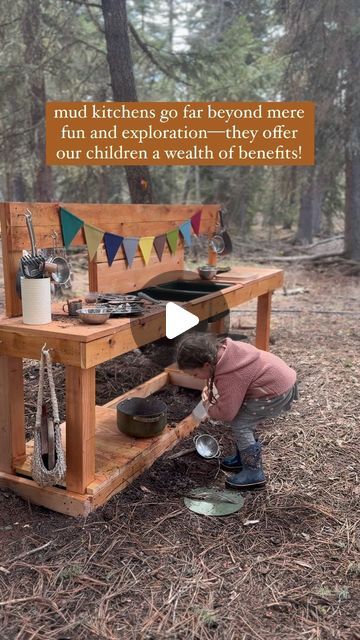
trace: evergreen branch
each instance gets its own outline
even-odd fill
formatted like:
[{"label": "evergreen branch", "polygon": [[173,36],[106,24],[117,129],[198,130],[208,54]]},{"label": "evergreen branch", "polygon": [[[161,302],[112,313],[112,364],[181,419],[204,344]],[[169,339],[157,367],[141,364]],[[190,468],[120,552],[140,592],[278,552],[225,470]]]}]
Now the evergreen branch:
[{"label": "evergreen branch", "polygon": [[86,7],[94,7],[92,8],[102,9],[102,6],[99,4],[88,2],[85,0],[66,0],[67,2],[71,2],[71,3]]},{"label": "evergreen branch", "polygon": [[161,64],[153,55],[148,46],[140,37],[132,24],[128,21],[128,25],[130,32],[134,38],[135,41],[152,63],[168,77],[179,82],[186,85],[191,86],[191,83],[186,81],[174,74]]}]

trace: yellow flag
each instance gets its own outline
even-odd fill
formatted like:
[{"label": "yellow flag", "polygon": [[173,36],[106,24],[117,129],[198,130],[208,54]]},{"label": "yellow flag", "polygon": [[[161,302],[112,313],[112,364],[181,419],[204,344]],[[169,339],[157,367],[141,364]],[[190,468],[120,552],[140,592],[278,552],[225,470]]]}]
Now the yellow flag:
[{"label": "yellow flag", "polygon": [[150,237],[141,237],[139,241],[139,247],[141,251],[145,264],[147,265],[149,261],[153,245],[154,239],[156,237],[152,236]]},{"label": "yellow flag", "polygon": [[93,226],[85,223],[84,226],[85,237],[89,255],[90,262],[94,257],[97,251],[99,245],[102,241],[104,235],[104,231]]}]

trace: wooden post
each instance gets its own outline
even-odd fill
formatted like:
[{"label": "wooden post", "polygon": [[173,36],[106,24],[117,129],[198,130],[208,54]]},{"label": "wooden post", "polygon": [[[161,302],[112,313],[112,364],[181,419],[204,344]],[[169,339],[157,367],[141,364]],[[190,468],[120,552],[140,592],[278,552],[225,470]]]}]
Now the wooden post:
[{"label": "wooden post", "polygon": [[26,457],[25,448],[24,407],[23,374],[22,359],[5,356],[0,356],[0,471],[8,473],[13,473],[15,465],[23,462]]},{"label": "wooden post", "polygon": [[94,480],[95,472],[95,367],[85,370],[67,365],[66,370],[66,461],[67,465],[66,486],[69,491],[84,494],[88,484]]},{"label": "wooden post", "polygon": [[258,297],[257,304],[257,312],[256,335],[255,344],[257,348],[267,351],[269,347],[270,329],[271,305],[272,291],[270,291]]}]

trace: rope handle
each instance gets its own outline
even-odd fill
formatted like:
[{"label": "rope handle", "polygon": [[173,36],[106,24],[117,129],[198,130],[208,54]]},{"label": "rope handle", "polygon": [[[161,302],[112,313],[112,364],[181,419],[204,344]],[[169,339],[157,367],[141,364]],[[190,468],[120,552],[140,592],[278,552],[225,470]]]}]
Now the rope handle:
[{"label": "rope handle", "polygon": [[52,364],[49,350],[45,348],[46,344],[42,348],[39,369],[39,385],[37,401],[37,405],[35,425],[35,430],[40,431],[41,427],[42,411],[44,388],[45,366],[47,371],[50,394],[53,413],[53,420],[55,425],[60,423],[58,404],[56,395],[52,369]]}]

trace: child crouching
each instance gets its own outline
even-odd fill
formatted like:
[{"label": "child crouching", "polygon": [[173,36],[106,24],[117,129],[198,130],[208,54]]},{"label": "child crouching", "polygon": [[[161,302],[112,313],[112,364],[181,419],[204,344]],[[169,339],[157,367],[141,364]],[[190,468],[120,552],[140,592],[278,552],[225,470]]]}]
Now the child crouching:
[{"label": "child crouching", "polygon": [[238,472],[226,480],[226,486],[239,489],[264,486],[265,480],[261,457],[261,444],[255,439],[254,430],[257,424],[264,419],[277,416],[284,410],[290,409],[293,400],[297,398],[296,373],[285,362],[275,355],[243,342],[235,342],[229,338],[217,340],[207,334],[193,332],[185,335],[177,347],[177,362],[180,369],[197,378],[207,380],[207,384],[202,393],[203,404],[210,418],[230,423],[236,444],[235,454],[221,460],[222,469]]}]

